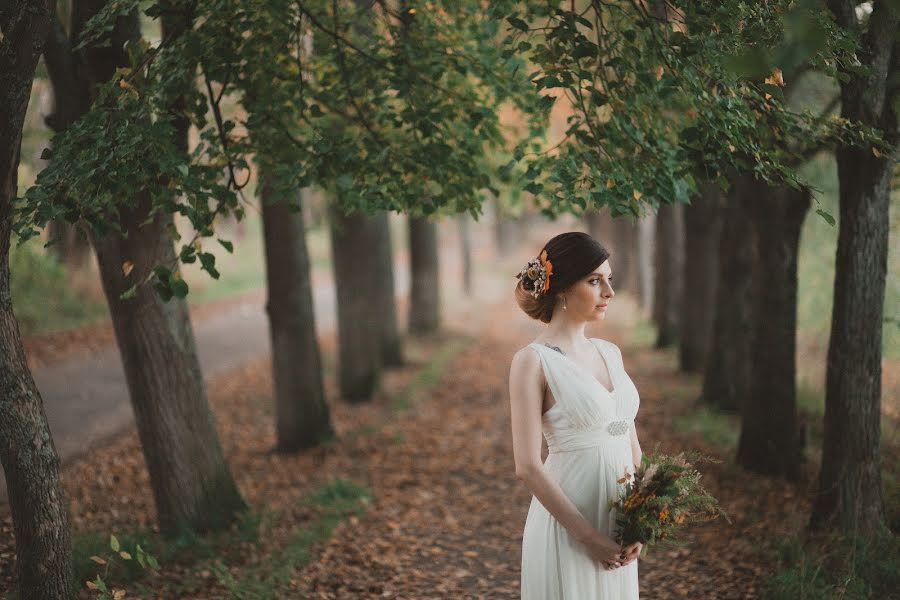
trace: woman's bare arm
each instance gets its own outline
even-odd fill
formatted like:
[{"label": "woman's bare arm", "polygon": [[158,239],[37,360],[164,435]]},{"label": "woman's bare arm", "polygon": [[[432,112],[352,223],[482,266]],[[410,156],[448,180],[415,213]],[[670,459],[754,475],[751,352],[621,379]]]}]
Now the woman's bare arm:
[{"label": "woman's bare arm", "polygon": [[541,453],[542,431],[541,425],[543,376],[539,356],[531,349],[523,348],[514,355],[511,363],[509,385],[513,446],[516,476],[526,484],[533,494],[541,503],[574,538],[584,543],[597,533],[594,527],[580,512],[559,486],[542,468]]}]

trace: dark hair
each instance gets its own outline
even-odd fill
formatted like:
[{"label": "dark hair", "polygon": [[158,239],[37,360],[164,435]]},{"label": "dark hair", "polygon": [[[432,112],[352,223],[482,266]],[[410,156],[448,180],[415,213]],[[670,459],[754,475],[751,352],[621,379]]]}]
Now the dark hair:
[{"label": "dark hair", "polygon": [[608,250],[592,237],[586,233],[574,231],[560,234],[549,240],[541,250],[547,252],[546,259],[552,264],[548,290],[535,298],[529,289],[522,285],[532,286],[532,282],[525,276],[516,283],[515,294],[516,300],[522,310],[531,317],[546,323],[550,322],[558,293],[565,290],[572,284],[590,273],[610,257]]}]

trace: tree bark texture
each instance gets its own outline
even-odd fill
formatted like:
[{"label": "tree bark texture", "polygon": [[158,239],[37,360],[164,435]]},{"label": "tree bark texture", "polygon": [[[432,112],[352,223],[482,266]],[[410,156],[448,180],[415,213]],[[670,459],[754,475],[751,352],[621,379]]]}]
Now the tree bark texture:
[{"label": "tree bark texture", "polygon": [[[271,186],[264,180],[262,187],[262,215],[264,235],[268,296],[266,310],[269,317],[276,416],[277,446],[281,452],[295,452],[316,446],[334,437],[329,410],[324,393],[321,356],[316,334],[310,263],[306,243],[302,210],[293,211],[287,198],[273,198]],[[298,192],[302,204],[302,192]]]},{"label": "tree bark texture", "polygon": [[72,543],[67,502],[59,482],[59,461],[44,411],[41,397],[28,368],[18,325],[14,315],[10,290],[9,256],[13,201],[17,194],[17,174],[20,158],[22,131],[35,70],[49,26],[50,9],[47,3],[12,0],[0,5],[0,28],[4,36],[0,53],[0,460],[4,470],[16,544],[16,576],[19,597],[31,600],[55,600],[74,597],[71,564]]},{"label": "tree bark texture", "polygon": [[386,211],[381,211],[371,216],[374,227],[375,242],[368,250],[372,260],[370,268],[375,279],[373,286],[367,293],[374,301],[371,305],[372,309],[377,311],[380,340],[380,362],[383,367],[397,367],[403,365],[402,340],[398,324],[393,254],[389,216]]},{"label": "tree bark texture", "polygon": [[726,412],[740,412],[750,384],[751,348],[753,327],[752,316],[753,298],[752,275],[754,242],[747,202],[754,201],[747,194],[758,188],[747,175],[734,177],[723,210],[723,228],[719,246],[719,265],[715,316],[709,356],[705,370],[702,395],[704,402]]},{"label": "tree bark texture", "polygon": [[339,387],[341,396],[349,402],[361,402],[370,400],[380,380],[381,360],[381,335],[382,327],[373,287],[388,285],[379,279],[370,259],[374,247],[381,242],[382,233],[373,217],[360,212],[345,215],[338,205],[333,205],[330,216],[331,245],[337,305]]},{"label": "tree bark texture", "polygon": [[463,280],[462,278],[463,291],[467,295],[471,295],[472,291],[473,266],[472,229],[472,219],[468,213],[463,213],[457,216],[459,230]]},{"label": "tree bark texture", "polygon": [[721,209],[723,200],[720,188],[714,184],[703,183],[700,192],[691,205],[684,207],[685,240],[681,330],[679,353],[681,371],[698,373],[704,370],[710,347],[715,313],[716,288],[718,269],[718,247],[721,228]]},{"label": "tree bark texture", "polygon": [[638,253],[637,224],[626,216],[612,218],[612,234],[609,248],[610,254],[610,261],[614,279],[617,284],[612,287],[619,292],[623,291],[633,295],[638,302],[640,298],[638,265]]},{"label": "tree bark texture", "polygon": [[655,283],[654,273],[655,233],[656,223],[656,214],[651,212],[637,221],[637,257],[636,261],[638,274],[640,304],[642,312],[648,316],[652,313],[652,307]]},{"label": "tree bark texture", "polygon": [[[825,422],[821,471],[810,525],[821,530],[835,526],[846,534],[869,536],[885,527],[885,510],[882,492],[880,447],[882,334],[888,249],[890,185],[900,143],[897,111],[900,71],[900,39],[896,34],[900,21],[898,14],[887,2],[874,3],[869,28],[862,37],[860,59],[872,69],[868,76],[848,72],[849,80],[841,84],[842,117],[880,128],[892,151],[875,151],[870,147],[837,146],[840,205],[831,332],[827,357]],[[841,27],[856,29],[854,2],[832,0],[829,4]]]},{"label": "tree bark texture", "polygon": [[737,462],[747,469],[764,474],[794,478],[799,476],[802,457],[801,439],[796,406],[797,263],[800,231],[811,200],[808,190],[795,190],[785,187],[769,187],[761,182],[753,182],[746,200],[752,218],[756,259],[753,265],[752,306],[753,331],[752,335],[750,385],[743,405],[740,437],[737,454]]},{"label": "tree bark texture", "polygon": [[[202,531],[226,528],[245,507],[222,452],[213,416],[207,401],[205,385],[197,354],[187,304],[184,299],[174,298],[165,303],[153,288],[147,285],[139,286],[135,298],[124,300],[119,298],[135,281],[143,279],[155,264],[175,264],[176,258],[170,233],[172,215],[157,213],[149,224],[140,226],[150,215],[151,202],[148,193],[139,193],[136,206],[120,207],[120,223],[126,235],[109,234],[102,238],[92,238],[123,364],[138,431],[150,477],[161,529],[172,535],[182,528]],[[124,276],[122,264],[130,260],[134,266],[130,275]]]},{"label": "tree bark texture", "polygon": [[684,259],[684,219],[683,215],[684,205],[680,204],[660,205],[656,223],[656,239],[654,259],[655,279],[654,290],[653,319],[656,326],[657,334],[655,346],[659,348],[669,347],[677,343],[680,337],[680,321],[682,312]]},{"label": "tree bark texture", "polygon": [[438,234],[436,222],[425,217],[410,217],[408,221],[411,276],[411,291],[409,303],[409,330],[414,333],[421,334],[433,333],[440,328],[440,298],[439,251]]}]

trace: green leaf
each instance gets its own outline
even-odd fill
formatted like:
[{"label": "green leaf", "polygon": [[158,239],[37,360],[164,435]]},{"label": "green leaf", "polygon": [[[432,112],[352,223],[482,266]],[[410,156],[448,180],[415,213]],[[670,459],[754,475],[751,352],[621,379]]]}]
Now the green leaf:
[{"label": "green leaf", "polygon": [[519,30],[524,32],[528,32],[529,28],[528,24],[523,20],[517,17],[511,16],[506,19],[512,27]]},{"label": "green leaf", "polygon": [[827,223],[833,227],[836,222],[833,216],[821,209],[816,209],[816,213],[820,215]]},{"label": "green leaf", "polygon": [[229,241],[219,239],[217,240],[229,253],[233,253],[233,243]]},{"label": "green leaf", "polygon": [[170,285],[173,295],[179,298],[184,298],[188,294],[189,288],[188,284],[182,279],[173,279]]},{"label": "green leaf", "polygon": [[214,254],[203,252],[198,255],[202,265],[202,269],[207,271],[214,279],[218,279],[220,276],[219,272],[215,269],[215,262],[216,258]]},{"label": "green leaf", "polygon": [[136,298],[137,284],[134,284],[127,290],[120,295],[120,300],[126,300]]},{"label": "green leaf", "polygon": [[115,535],[111,535],[110,538],[110,548],[115,552],[119,552],[120,550],[120,545],[119,541]]}]

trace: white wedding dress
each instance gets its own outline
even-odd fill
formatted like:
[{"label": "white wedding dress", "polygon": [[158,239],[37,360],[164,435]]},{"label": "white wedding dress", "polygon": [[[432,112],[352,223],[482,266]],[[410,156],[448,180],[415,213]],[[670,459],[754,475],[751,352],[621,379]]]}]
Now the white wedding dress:
[{"label": "white wedding dress", "polygon": [[[639,404],[639,393],[623,367],[621,353],[615,344],[601,339],[590,338],[608,368],[613,391],[606,389],[594,376],[558,350],[536,342],[528,345],[539,354],[545,377],[556,403],[542,416],[542,427],[549,451],[542,468],[556,481],[586,519],[602,532],[614,537],[615,513],[609,509],[609,503],[617,498],[624,485],[617,483],[627,469],[633,471],[631,432]],[[521,600],[634,600],[639,598],[637,560],[626,566],[607,571],[587,555],[583,547],[546,509],[533,495],[523,532],[521,568]]]}]

